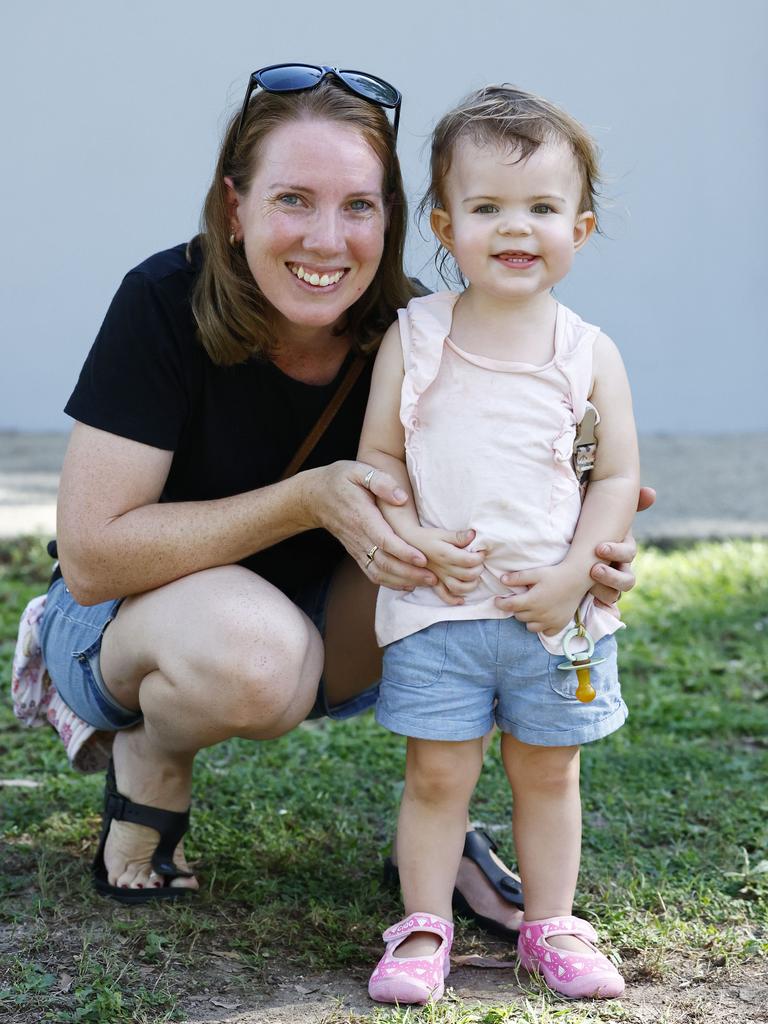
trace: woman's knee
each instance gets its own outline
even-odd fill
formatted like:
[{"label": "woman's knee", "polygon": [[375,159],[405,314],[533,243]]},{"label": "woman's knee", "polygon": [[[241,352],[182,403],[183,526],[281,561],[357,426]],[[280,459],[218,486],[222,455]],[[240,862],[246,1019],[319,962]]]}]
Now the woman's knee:
[{"label": "woman's knee", "polygon": [[246,637],[233,638],[217,672],[218,714],[225,716],[235,735],[251,738],[274,738],[287,732],[305,718],[313,706],[323,665],[323,645],[317,629],[295,608],[294,613],[270,624],[268,641],[255,644]]},{"label": "woman's knee", "polygon": [[308,618],[279,591],[239,567],[228,567],[191,576],[154,593],[127,602],[105,637],[113,630],[110,665],[116,678],[135,676],[140,688],[140,703],[162,711],[168,706],[183,708],[187,717],[206,722],[217,736],[238,735],[250,738],[271,738],[286,732],[305,717],[313,703],[323,664],[323,642]]}]

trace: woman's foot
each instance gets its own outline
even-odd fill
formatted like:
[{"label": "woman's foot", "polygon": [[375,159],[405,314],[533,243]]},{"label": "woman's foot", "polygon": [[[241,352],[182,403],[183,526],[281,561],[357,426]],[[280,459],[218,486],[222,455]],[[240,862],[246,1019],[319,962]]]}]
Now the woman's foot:
[{"label": "woman's foot", "polygon": [[[495,935],[510,941],[516,941],[523,917],[521,881],[497,856],[495,846],[489,836],[482,830],[469,830],[466,836],[464,851],[458,870],[453,899],[454,910],[462,916],[475,920],[481,927]],[[384,880],[386,884],[399,887],[399,873],[393,848],[393,856],[384,861]]]},{"label": "woman's foot", "polygon": [[[523,910],[508,901],[498,890],[476,862],[466,856],[462,856],[460,863],[455,886],[475,916],[484,918],[497,924],[499,931],[504,930],[515,933],[519,931],[523,920]],[[511,881],[519,883],[519,879],[509,870],[493,851],[489,850],[488,855]]]},{"label": "woman's foot", "polygon": [[[190,805],[192,765],[192,758],[171,758],[158,754],[147,739],[143,724],[132,729],[117,733],[112,751],[118,792],[133,802],[172,811],[185,812]],[[135,889],[162,888],[166,882],[152,870],[151,858],[158,844],[158,832],[145,826],[113,820],[104,849],[104,861],[109,884],[120,888]],[[198,880],[193,876],[173,879],[169,885],[180,888],[199,889]],[[174,862],[181,871],[189,871],[183,850],[183,842],[179,842],[174,853]]]}]

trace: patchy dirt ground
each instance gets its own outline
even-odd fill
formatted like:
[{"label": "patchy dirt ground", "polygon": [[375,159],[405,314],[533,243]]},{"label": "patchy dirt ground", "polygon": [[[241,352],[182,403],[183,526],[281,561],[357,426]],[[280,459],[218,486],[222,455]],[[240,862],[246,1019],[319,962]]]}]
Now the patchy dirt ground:
[{"label": "patchy dirt ground", "polygon": [[[249,992],[218,994],[203,993],[183,1001],[186,1023],[204,1022],[220,1024],[340,1024],[367,1018],[373,1007],[366,994],[367,972],[350,972],[275,978],[273,988],[263,993]],[[627,1024],[649,1024],[663,1020],[667,1024],[755,1024],[768,1021],[768,984],[763,967],[733,972],[717,969],[707,977],[688,978],[673,971],[664,982],[630,981],[627,996],[621,1002]],[[532,988],[524,974],[518,983],[514,969],[484,969],[462,966],[452,972],[448,997],[456,997],[466,1005],[481,1004],[500,1006],[523,1002],[532,995]]]},{"label": "patchy dirt ground", "polygon": [[[175,995],[185,1024],[365,1024],[375,1011],[366,991],[368,971],[362,968],[313,974],[303,973],[284,962],[256,967],[245,964],[238,953],[214,946],[195,950],[183,961],[171,955],[153,964],[132,963],[132,980],[151,991],[160,985]],[[768,977],[764,963],[758,960],[742,965],[688,963],[683,959],[661,965],[643,957],[623,964],[629,988],[620,1005],[605,1006],[605,1020],[631,1024],[761,1024],[768,1021]],[[37,1024],[44,1019],[75,1019],[74,979],[81,973],[82,934],[76,926],[68,933],[59,928],[33,944],[33,952],[25,953],[26,964],[36,963],[41,972],[54,976],[44,996],[23,1007],[0,1010],[0,1021],[16,1024]],[[540,987],[501,958],[509,953],[501,943],[488,956],[456,956],[445,999],[460,1001],[464,1007],[480,1005],[497,1007],[538,1002]],[[0,992],[11,980],[10,964],[24,944],[27,950],[34,926],[28,921],[24,927],[0,926]],[[115,937],[113,932],[107,957],[111,960],[111,975],[119,976],[129,957],[129,940]],[[107,951],[99,940],[105,933],[91,932],[89,948]]]}]

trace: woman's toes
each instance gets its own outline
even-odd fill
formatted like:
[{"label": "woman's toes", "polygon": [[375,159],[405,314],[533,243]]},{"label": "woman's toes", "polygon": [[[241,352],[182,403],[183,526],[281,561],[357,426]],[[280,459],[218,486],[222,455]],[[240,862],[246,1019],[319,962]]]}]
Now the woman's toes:
[{"label": "woman's toes", "polygon": [[[174,853],[174,862],[179,869],[183,871],[191,871],[185,857],[182,839],[177,846]],[[170,885],[174,887],[187,888],[196,890],[200,887],[195,875],[189,878],[178,878],[171,881]]]},{"label": "woman's toes", "polygon": [[[151,858],[157,846],[158,836],[156,831],[147,827],[113,820],[105,847],[104,855],[109,884],[125,888],[151,888],[162,887],[166,882],[152,870]],[[171,884],[177,886],[195,889],[199,887],[196,878],[176,878]],[[188,870],[181,842],[174,853],[174,861],[181,870]]]},{"label": "woman's toes", "polygon": [[121,888],[140,889],[149,887],[149,873],[146,869],[146,865],[136,864],[127,864],[122,874],[118,876],[114,884]]}]

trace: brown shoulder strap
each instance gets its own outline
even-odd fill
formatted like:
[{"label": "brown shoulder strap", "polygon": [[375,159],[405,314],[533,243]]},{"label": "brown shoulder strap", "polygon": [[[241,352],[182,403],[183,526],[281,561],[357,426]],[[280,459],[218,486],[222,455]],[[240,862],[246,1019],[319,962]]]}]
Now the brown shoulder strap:
[{"label": "brown shoulder strap", "polygon": [[344,378],[326,407],[282,473],[280,480],[285,480],[294,475],[301,467],[317,444],[331,422],[360,375],[366,362],[365,358],[358,355],[352,362]]}]

